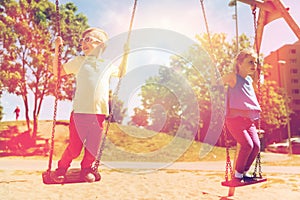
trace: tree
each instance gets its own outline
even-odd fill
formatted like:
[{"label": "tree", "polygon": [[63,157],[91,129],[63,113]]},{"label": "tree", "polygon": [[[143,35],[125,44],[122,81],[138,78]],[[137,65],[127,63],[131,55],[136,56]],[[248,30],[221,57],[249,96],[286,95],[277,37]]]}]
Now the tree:
[{"label": "tree", "polygon": [[[33,109],[32,113],[33,123],[33,129],[32,136],[35,140],[38,128],[37,126],[38,118],[45,96],[53,95],[55,90],[55,85],[57,81],[51,72],[52,58],[51,54],[53,50],[52,44],[55,38],[56,26],[56,17],[55,5],[47,0],[0,0],[1,4],[0,25],[0,29],[1,41],[3,41],[3,59],[1,63],[1,78],[3,86],[1,90],[21,96],[23,100],[25,109],[25,114],[28,130],[30,130],[29,103],[29,95],[33,93]],[[62,57],[62,61],[66,61],[79,50],[78,39],[80,32],[87,27],[87,18],[81,14],[75,14],[77,10],[76,6],[72,3],[68,3],[60,7],[61,28],[62,34],[65,44]],[[71,77],[63,77],[61,82],[62,86],[57,96],[60,100],[72,98],[73,88],[72,86],[73,82]]]},{"label": "tree", "polygon": [[[222,70],[227,70],[226,66],[230,66],[231,60],[222,59],[218,59],[218,63],[213,63],[207,53],[207,50],[209,46],[204,37],[197,36],[201,44],[196,44],[190,47],[189,51],[185,52],[183,56],[172,56],[170,59],[170,63],[171,69],[167,69],[162,67],[158,76],[153,78],[142,89],[141,97],[142,95],[143,108],[150,114],[150,108],[153,114],[151,121],[154,127],[157,122],[159,126],[164,119],[165,123],[163,131],[168,132],[176,132],[177,128],[180,124],[184,126],[186,130],[195,131],[195,127],[198,127],[198,132],[192,134],[197,134],[200,140],[200,132],[204,134],[210,126],[212,104],[211,95],[211,87],[210,89],[211,76],[215,71],[215,66],[219,68],[224,67]],[[227,48],[226,38],[225,34],[214,34],[212,39],[214,46],[215,54],[224,55],[230,55],[234,52],[233,48]],[[195,97],[197,102],[198,107],[192,106],[191,97]],[[176,88],[176,92],[177,96],[172,95],[173,91],[167,88]],[[155,104],[159,104],[164,107],[164,110],[158,108]],[[152,84],[149,83],[159,83],[150,85]],[[194,120],[200,118],[199,120]]]},{"label": "tree", "polygon": [[[149,78],[143,86],[141,90],[142,104],[140,107],[135,109],[135,114],[132,118],[136,124],[146,123],[148,129],[164,132],[173,135],[179,133],[178,130],[185,130],[186,136],[184,133],[180,133],[181,136],[190,138],[191,134],[195,134],[195,129],[199,128],[200,121],[199,120],[199,110],[206,106],[203,101],[198,104],[198,99],[201,97],[205,97],[207,89],[205,76],[206,72],[199,74],[199,71],[206,71],[200,69],[205,69],[209,64],[209,60],[205,52],[201,52],[197,58],[203,61],[200,66],[194,66],[194,63],[189,60],[186,56],[173,56],[170,61],[170,68],[168,67],[160,66],[158,75],[154,77]],[[190,47],[194,49],[198,47]],[[201,87],[202,84],[205,87]]]},{"label": "tree", "polygon": [[[211,39],[212,43],[212,48],[211,48],[206,34],[196,36],[199,43],[192,46],[188,52],[182,57],[173,56],[170,60],[170,65],[172,69],[161,68],[159,75],[148,80],[146,84],[142,89],[141,93],[142,101],[142,108],[138,108],[135,117],[138,118],[138,114],[144,110],[145,113],[150,113],[151,109],[153,114],[151,120],[153,126],[165,119],[165,125],[163,129],[165,132],[175,131],[179,123],[183,123],[187,130],[191,130],[194,125],[188,123],[195,123],[196,116],[200,115],[200,120],[196,122],[199,126],[198,139],[203,139],[210,127],[215,125],[210,123],[221,123],[219,122],[211,122],[212,112],[218,112],[223,108],[213,108],[213,101],[225,102],[224,90],[213,92],[212,86],[213,80],[233,70],[235,57],[237,54],[235,44],[235,40],[228,41],[224,32],[217,34],[213,34]],[[263,107],[262,120],[263,128],[272,127],[279,127],[284,124],[287,118],[287,113],[285,110],[285,98],[283,98],[279,88],[271,82],[265,80],[265,84],[261,85],[261,93],[264,98],[262,98],[261,106]],[[183,109],[181,105],[189,105],[190,97],[187,93],[186,87],[182,87],[182,80],[188,82],[194,93],[197,99],[199,107],[197,113],[193,110]],[[243,34],[239,36],[239,49],[249,48],[251,44],[250,39]],[[176,88],[177,92],[181,94],[181,103],[172,100],[179,98],[172,98],[172,91],[165,88]],[[162,105],[164,110],[157,108],[156,104]],[[182,118],[184,113],[189,113],[187,118]],[[224,103],[219,103],[216,105],[225,107]],[[209,52],[210,59],[207,58],[207,52]],[[182,75],[179,78],[175,73]],[[262,69],[264,72],[265,68],[263,65]],[[223,117],[221,111],[219,116]],[[148,116],[147,121],[151,118]]]},{"label": "tree", "polygon": [[275,81],[269,80],[268,81],[268,76],[267,72],[272,70],[272,66],[266,64],[266,65],[263,66],[263,71],[267,73],[264,74],[265,79],[263,84],[261,87],[261,94],[260,103],[263,110],[261,114],[263,125],[263,126],[271,132],[274,130],[286,125],[288,122],[290,113],[292,112],[291,108],[288,106],[290,101],[286,92],[283,88],[278,87],[278,85]]},{"label": "tree", "polygon": [[135,109],[134,107],[134,114],[135,115],[131,116],[131,122],[130,120],[129,125],[142,126],[144,127],[148,126],[148,114],[145,109],[136,107]]},{"label": "tree", "polygon": [[159,73],[158,77],[150,78],[142,88],[142,105],[144,109],[147,113],[148,119],[148,127],[149,129],[163,132],[171,134],[175,133],[179,125],[180,121],[180,114],[179,112],[180,108],[180,104],[176,95],[177,91],[174,90],[179,88],[175,87],[178,86],[178,82],[176,81],[178,78],[175,73],[171,70],[167,68],[161,67]]},{"label": "tree", "polygon": [[124,108],[124,102],[120,100],[117,96],[116,94],[115,96],[111,90],[109,92],[109,110],[111,111],[112,108],[112,117],[111,121],[114,122],[116,122],[120,124],[122,123],[126,114],[127,108]]}]

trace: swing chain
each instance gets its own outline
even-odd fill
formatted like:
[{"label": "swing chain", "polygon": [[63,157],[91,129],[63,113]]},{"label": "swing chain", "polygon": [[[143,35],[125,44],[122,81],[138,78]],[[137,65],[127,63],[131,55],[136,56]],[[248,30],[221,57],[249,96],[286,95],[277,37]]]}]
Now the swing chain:
[{"label": "swing chain", "polygon": [[[232,167],[230,155],[229,148],[228,133],[226,129],[226,125],[224,124],[223,128],[223,132],[225,137],[226,155],[226,159],[225,174],[225,180],[228,181],[229,179],[229,172],[231,180],[233,177],[233,169]],[[204,0],[200,0],[203,16],[205,24],[207,34],[208,38],[209,46],[209,54],[214,63],[216,63],[216,60],[212,53],[213,51],[213,47],[211,39],[210,31],[209,30],[208,21],[206,15],[204,3]],[[213,78],[213,75],[212,76]]]},{"label": "swing chain", "polygon": [[231,180],[233,176],[233,172],[231,164],[229,148],[226,148],[226,156],[227,154],[226,163],[225,178],[226,181],[229,181],[229,177],[228,176],[230,172]]},{"label": "swing chain", "polygon": [[[261,163],[261,157],[260,152],[257,156],[256,160],[255,167],[253,174],[254,177],[262,178],[262,174]],[[257,171],[257,167],[258,169],[258,174]]]},{"label": "swing chain", "polygon": [[[111,122],[111,121],[113,114],[113,110],[111,107],[107,121],[107,123],[104,134],[102,140],[101,145],[97,153],[96,159],[92,167],[93,171],[98,170],[99,164],[100,166],[100,161],[105,147],[106,139]],[[127,37],[126,45],[125,54],[128,54],[127,49],[129,46],[130,39],[133,23],[137,5],[137,0],[135,0],[134,3],[132,12],[131,17],[128,34]],[[121,76],[117,84],[115,91],[113,95],[114,96],[116,96],[118,93],[120,89],[122,78],[121,80]],[[126,65],[126,62],[122,63],[122,64]],[[122,68],[122,69],[126,66],[121,66]],[[126,56],[128,55],[123,55]],[[114,99],[113,97],[111,98]]]},{"label": "swing chain", "polygon": [[257,15],[256,11],[256,7],[257,8],[255,4],[254,6],[252,6],[253,22],[254,22],[253,26],[254,24],[254,36],[255,34],[254,42],[254,46],[256,50],[257,56],[258,58],[259,54],[259,49],[257,43],[258,43],[257,38],[257,18],[256,13]]},{"label": "swing chain", "polygon": [[56,29],[58,36],[61,36],[60,23],[60,19],[59,6],[59,2],[60,1],[56,0],[55,5],[56,3],[56,25],[57,31]]},{"label": "swing chain", "polygon": [[213,46],[212,44],[211,37],[209,29],[208,22],[206,15],[204,3],[204,0],[200,0],[202,11],[205,24],[207,34],[208,38],[209,46],[210,50],[209,48],[210,55],[212,58],[215,64],[215,59],[212,54],[213,50]]},{"label": "swing chain", "polygon": [[137,5],[137,0],[135,0],[134,3],[132,12],[131,17],[129,28],[129,31],[127,36],[127,40],[126,44],[129,45],[130,40],[131,36],[131,32],[133,24],[135,14]]},{"label": "swing chain", "polygon": [[[51,170],[53,157],[54,149],[54,142],[55,130],[57,119],[56,120],[57,115],[58,99],[58,93],[60,89],[61,79],[60,81],[61,73],[61,60],[62,46],[60,46],[58,54],[58,68],[57,81],[55,89],[55,95],[54,110],[52,127],[51,140],[50,150],[49,157],[48,170],[46,171],[50,172]],[[60,35],[61,37],[60,21],[59,6],[59,2],[60,1],[56,0],[55,4],[56,6],[56,31],[59,37]]]},{"label": "swing chain", "polygon": [[223,130],[225,137],[226,154],[226,165],[225,176],[225,180],[228,181],[229,179],[228,175],[229,175],[230,172],[230,177],[232,180],[233,176],[233,170],[232,168],[230,155],[229,148],[228,133],[226,129],[226,126],[223,126]]},{"label": "swing chain", "polygon": [[[256,6],[255,4],[252,8],[252,12],[253,16],[255,36],[255,41],[254,45],[256,49],[257,56],[258,74],[258,80],[257,84],[258,88],[258,100],[260,104],[262,100],[261,87],[261,78],[260,73],[261,75],[261,70],[259,56],[259,48],[257,44],[257,23],[256,10]],[[257,177],[262,178],[261,159],[261,155],[260,152],[259,152],[256,159],[255,166],[253,174],[254,177]],[[261,133],[261,119],[259,118],[257,123],[258,131],[259,136]],[[258,171],[258,173],[256,172]],[[258,170],[257,169],[258,167]]]}]

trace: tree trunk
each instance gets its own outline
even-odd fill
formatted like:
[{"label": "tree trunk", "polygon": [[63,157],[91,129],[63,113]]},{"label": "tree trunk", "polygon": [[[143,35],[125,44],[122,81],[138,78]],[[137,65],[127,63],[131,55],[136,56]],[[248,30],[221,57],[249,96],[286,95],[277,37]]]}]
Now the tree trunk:
[{"label": "tree trunk", "polygon": [[25,110],[25,115],[28,132],[29,131],[31,130],[30,125],[29,110],[28,104],[28,100],[26,95],[24,96],[23,94],[23,99]]},{"label": "tree trunk", "polygon": [[33,127],[32,138],[35,143],[37,135],[38,127],[38,116],[34,114],[33,117]]},{"label": "tree trunk", "polygon": [[27,126],[28,131],[32,130],[30,128],[29,108],[28,99],[27,94],[28,94],[27,90],[26,75],[26,70],[25,66],[26,62],[25,57],[26,53],[24,50],[22,53],[22,78],[20,88],[21,86],[21,94],[23,98],[25,109],[25,115]]},{"label": "tree trunk", "polygon": [[34,102],[33,117],[33,129],[32,138],[35,142],[36,140],[36,139],[38,128],[38,119],[39,109],[37,108],[38,106],[38,95],[37,93],[38,89],[36,86],[36,92],[34,94]]},{"label": "tree trunk", "polygon": [[[33,119],[33,129],[32,138],[35,142],[36,140],[38,129],[38,119],[41,108],[45,93],[45,90],[42,90],[42,92],[40,96],[38,95],[39,87],[38,89],[38,84],[36,84],[34,95],[34,102]],[[45,84],[46,86],[48,82],[48,78]],[[38,78],[37,79],[38,81]]]}]

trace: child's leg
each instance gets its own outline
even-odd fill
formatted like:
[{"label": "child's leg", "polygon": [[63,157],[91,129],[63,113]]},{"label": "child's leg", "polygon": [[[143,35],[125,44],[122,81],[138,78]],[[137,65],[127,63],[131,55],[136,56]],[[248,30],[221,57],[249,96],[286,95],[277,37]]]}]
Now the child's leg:
[{"label": "child's leg", "polygon": [[252,139],[249,134],[247,130],[248,130],[249,126],[251,126],[251,121],[245,120],[245,118],[239,117],[235,118],[226,120],[226,124],[228,129],[234,138],[240,145],[240,149],[236,162],[235,170],[240,173],[243,174],[246,168],[246,165],[248,161],[254,145]]},{"label": "child's leg", "polygon": [[62,156],[59,162],[58,163],[58,168],[68,168],[73,159],[79,156],[82,148],[83,143],[82,140],[79,135],[77,129],[78,123],[75,123],[79,120],[75,120],[74,117],[74,113],[71,113],[69,129],[70,134],[69,139],[69,143]]},{"label": "child's leg", "polygon": [[252,124],[250,128],[249,127],[248,132],[253,142],[253,146],[251,154],[250,154],[245,167],[245,171],[248,171],[250,168],[252,164],[256,158],[260,150],[260,142],[258,134],[256,128],[254,124]]},{"label": "child's leg", "polygon": [[103,127],[103,123],[105,119],[105,116],[103,115],[92,115],[90,118],[90,123],[87,136],[86,138],[85,147],[85,151],[83,159],[81,163],[81,168],[91,168],[92,165],[96,158],[98,150],[99,149],[102,135]]}]

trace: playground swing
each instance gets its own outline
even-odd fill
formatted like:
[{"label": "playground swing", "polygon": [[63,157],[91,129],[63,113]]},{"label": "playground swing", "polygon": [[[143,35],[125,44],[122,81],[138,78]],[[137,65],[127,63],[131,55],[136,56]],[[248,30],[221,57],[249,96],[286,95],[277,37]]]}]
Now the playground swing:
[{"label": "playground swing", "polygon": [[[47,171],[42,173],[43,184],[59,184],[74,183],[78,183],[85,182],[80,176],[81,169],[77,168],[69,169],[66,174],[64,181],[60,183],[54,181],[52,177],[53,177],[54,171],[51,170],[54,148],[54,140],[56,121],[57,111],[58,99],[57,95],[60,87],[61,69],[61,55],[62,49],[60,47],[58,57],[58,76],[57,80],[55,98],[54,109],[53,122],[51,138],[50,152],[49,156],[48,167]],[[109,128],[112,117],[112,110],[111,108],[108,118],[100,147],[97,152],[96,159],[93,165],[92,170],[94,171],[98,171],[98,169],[102,155],[105,145],[106,138]],[[130,42],[130,38],[135,14],[137,4],[137,0],[134,0],[133,10],[131,16],[130,24],[126,43],[124,44],[128,47]],[[59,5],[59,1],[57,0],[55,1],[56,7],[56,24],[57,32],[58,36],[61,36],[60,23]],[[119,90],[121,82],[121,77],[117,84],[115,92],[117,94]],[[101,181],[101,176],[96,177],[95,181]],[[126,65],[126,62],[121,64]],[[126,55],[129,52],[125,52]]]},{"label": "playground swing", "polygon": [[[260,152],[257,156],[255,164],[255,166],[253,174],[254,179],[250,181],[242,182],[231,181],[234,175],[233,172],[233,168],[236,167],[231,165],[231,161],[229,149],[230,149],[229,144],[228,137],[229,139],[228,130],[227,132],[226,127],[224,124],[223,131],[225,135],[226,151],[226,162],[225,177],[225,181],[222,181],[221,184],[223,186],[230,187],[228,195],[233,196],[235,188],[236,187],[246,186],[249,185],[263,182],[267,181],[267,179],[262,177],[261,163],[261,159]],[[210,55],[212,52],[212,44],[208,27],[208,23],[205,12],[204,0],[200,0],[202,10],[207,32],[209,45],[210,45]],[[255,45],[257,56],[257,60],[259,64],[259,49],[257,43],[257,33],[256,35],[257,30],[256,19],[256,8],[255,5],[252,9],[252,13],[254,18],[255,40]],[[261,103],[261,96],[260,81],[258,81],[258,92],[259,100]],[[237,144],[234,161],[234,165],[238,154],[239,148],[239,144]],[[258,120],[258,129],[260,132],[261,125],[260,120]],[[260,69],[258,69],[258,73],[260,76]],[[215,58],[211,55],[213,60]],[[230,174],[230,178],[229,180],[229,176]]]},{"label": "playground swing", "polygon": [[[246,186],[249,185],[259,183],[267,181],[267,179],[262,177],[261,158],[260,151],[258,154],[255,163],[253,174],[254,179],[250,181],[242,182],[234,182],[230,180],[229,181],[229,177],[228,173],[230,173],[231,180],[233,177],[233,172],[231,164],[229,150],[229,146],[227,142],[226,141],[226,163],[225,180],[221,184],[224,186],[230,187],[229,194],[229,196],[233,195],[235,186],[236,187]],[[258,66],[259,66],[259,49],[257,43],[257,37],[256,10],[256,6],[255,6],[253,7],[252,8],[252,12],[254,20],[255,42],[255,47],[257,56],[257,60]],[[260,103],[262,98],[260,85],[261,81],[259,79],[258,84],[258,99]],[[235,153],[234,164],[235,165],[236,158],[240,147],[241,146],[237,145],[237,148]],[[259,133],[260,135],[261,127],[261,121],[259,118],[258,123],[258,125],[257,125]],[[228,141],[228,131],[224,127],[225,139],[227,141]],[[260,66],[258,69],[258,74],[260,79],[260,77],[261,71]]]}]

